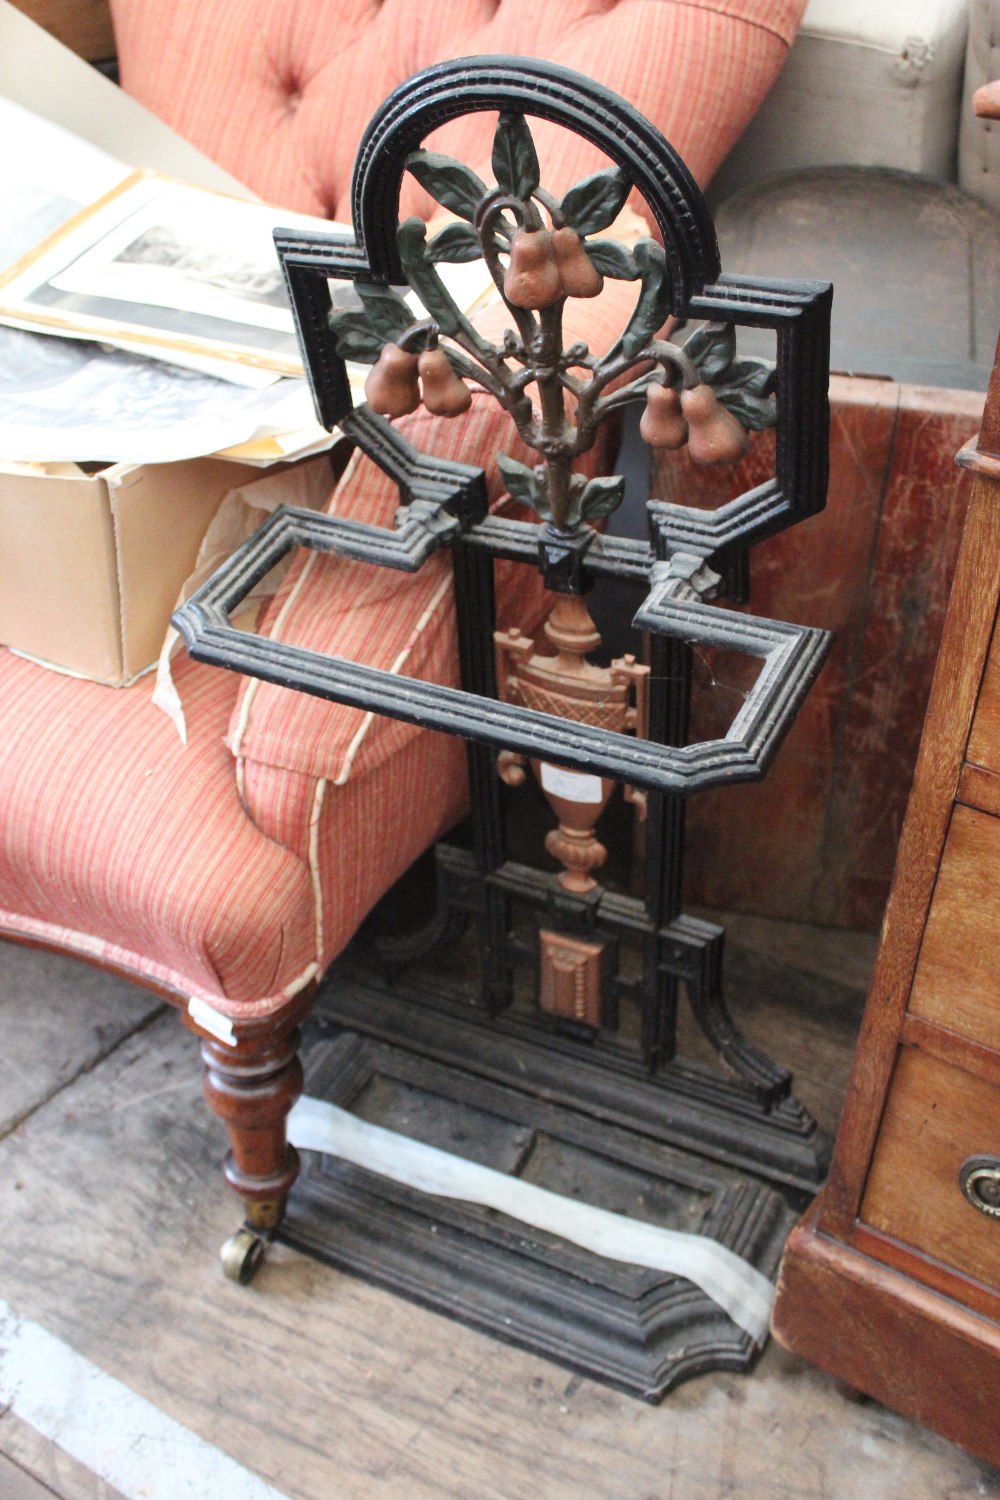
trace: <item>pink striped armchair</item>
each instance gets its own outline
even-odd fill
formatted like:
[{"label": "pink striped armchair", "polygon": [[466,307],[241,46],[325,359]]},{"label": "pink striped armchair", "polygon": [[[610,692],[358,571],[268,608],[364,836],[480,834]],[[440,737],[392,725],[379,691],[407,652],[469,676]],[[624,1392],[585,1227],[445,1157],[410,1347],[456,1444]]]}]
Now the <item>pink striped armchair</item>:
[{"label": "pink striped armchair", "polygon": [[[463,751],[459,742],[182,660],[174,673],[187,710],[188,745],[152,703],[148,677],[121,691],[65,677],[0,649],[0,932],[107,965],[170,997],[203,1039],[208,1099],[230,1130],[227,1178],[245,1201],[249,1223],[263,1235],[276,1224],[297,1167],[283,1124],[299,1085],[295,1030],[315,981],[376,901],[418,854],[462,814],[466,795]],[[347,219],[354,147],[374,107],[405,77],[435,60],[477,53],[541,55],[592,76],[624,95],[663,130],[703,185],[739,136],[781,66],[806,0],[337,0],[112,0],[123,86],[261,195],[285,207]],[[440,553],[416,575],[400,575],[309,552],[294,564],[259,627],[273,635],[400,672],[452,681],[457,670],[449,576]],[[448,423],[419,412],[403,422],[419,448],[487,467],[492,500],[503,503],[494,454],[519,450],[506,418],[478,394],[468,415]],[[328,503],[339,512],[390,525],[399,495],[366,459],[351,463]],[[534,129],[546,185],[557,192],[599,164],[587,142],[539,122]],[[445,128],[433,142],[487,175],[494,120],[477,114]],[[577,303],[577,333],[597,349],[619,330],[626,284],[614,282],[597,302]],[[433,206],[410,181],[400,212],[430,214]]]}]

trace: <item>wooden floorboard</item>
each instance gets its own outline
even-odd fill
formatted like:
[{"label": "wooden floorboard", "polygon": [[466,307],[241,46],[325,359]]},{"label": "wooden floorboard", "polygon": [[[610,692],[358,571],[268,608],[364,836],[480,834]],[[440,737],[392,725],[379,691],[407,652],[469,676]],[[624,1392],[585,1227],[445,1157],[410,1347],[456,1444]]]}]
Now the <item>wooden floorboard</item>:
[{"label": "wooden floorboard", "polygon": [[81,962],[58,955],[43,955],[28,947],[4,943],[0,968],[0,1036],[18,1038],[18,1045],[0,1047],[0,1135],[117,1046],[122,1039],[164,1007],[161,1002],[148,993]]},{"label": "wooden floorboard", "polygon": [[[0,1144],[0,1298],[294,1500],[694,1500],[746,1496],[769,1500],[926,1500],[1000,1495],[1000,1477],[944,1441],[878,1407],[847,1404],[826,1377],[772,1346],[750,1377],[715,1374],[687,1384],[654,1409],[276,1246],[251,1289],[224,1282],[215,1256],[238,1216],[219,1174],[222,1138],[202,1099],[195,1040],[167,1013],[132,1034],[38,1108]],[[739,951],[756,959],[740,997],[749,1028],[781,1054],[808,1054],[821,1033],[828,1045],[811,1087],[822,1108],[836,1113],[861,997],[844,973],[809,987],[806,961],[780,984],[781,952],[775,934],[754,943],[742,932]],[[64,1500],[112,1500],[113,1492],[60,1479],[55,1456],[42,1468],[43,1439],[27,1439],[10,1414],[0,1417],[0,1452]],[[65,1012],[67,973],[50,955],[33,955],[32,993],[54,1029]],[[6,1033],[25,1065],[40,1029]],[[804,993],[814,998],[809,1015],[793,1011]],[[16,950],[0,948],[0,974]]]},{"label": "wooden floorboard", "polygon": [[25,1471],[0,1453],[0,1495],[6,1500],[52,1500],[56,1492],[40,1483]]},{"label": "wooden floorboard", "polygon": [[[59,1500],[123,1500],[120,1492],[86,1469],[42,1435],[7,1411],[0,1418],[0,1497],[5,1500],[50,1500],[54,1496]],[[18,1490],[17,1482],[28,1487]]]}]

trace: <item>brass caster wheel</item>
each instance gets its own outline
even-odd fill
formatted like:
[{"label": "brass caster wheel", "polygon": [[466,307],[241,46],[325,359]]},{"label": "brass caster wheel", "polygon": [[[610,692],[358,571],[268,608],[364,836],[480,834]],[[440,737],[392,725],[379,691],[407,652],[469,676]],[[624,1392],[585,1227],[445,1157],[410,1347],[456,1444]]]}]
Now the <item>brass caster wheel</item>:
[{"label": "brass caster wheel", "polygon": [[250,1229],[243,1227],[225,1242],[220,1251],[223,1271],[227,1278],[245,1286],[252,1281],[263,1260],[268,1241]]}]

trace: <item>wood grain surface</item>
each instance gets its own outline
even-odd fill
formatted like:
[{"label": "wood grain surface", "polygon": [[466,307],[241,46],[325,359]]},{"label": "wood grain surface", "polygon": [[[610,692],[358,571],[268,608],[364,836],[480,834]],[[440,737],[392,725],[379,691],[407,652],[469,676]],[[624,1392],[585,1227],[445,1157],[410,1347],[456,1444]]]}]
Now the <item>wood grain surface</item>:
[{"label": "wood grain surface", "polygon": [[967,1157],[995,1151],[1000,1140],[1000,1088],[906,1046],[898,1058],[860,1212],[860,1219],[954,1268],[1000,1291],[1000,1220],[982,1214],[965,1199],[959,1184],[959,1170]]},{"label": "wood grain surface", "polygon": [[[995,1161],[1000,1134],[1000,1031],[995,956],[999,906],[994,895],[1000,859],[1000,821],[992,812],[1000,756],[995,682],[1000,545],[1000,365],[997,358],[978,444],[963,456],[976,475],[874,973],[827,1186],[786,1247],[772,1321],[777,1336],[790,1348],[813,1359],[830,1373],[946,1434],[992,1462],[1000,1461],[996,1392],[1000,1341],[1000,1220],[966,1200],[961,1177],[976,1156]],[[987,695],[976,707],[985,674]]]},{"label": "wood grain surface", "polygon": [[921,744],[868,1004],[862,1023],[842,1124],[822,1204],[820,1229],[834,1237],[848,1238],[857,1212],[895,1058],[900,1027],[912,981],[963,762],[985,663],[993,634],[997,603],[996,560],[1000,546],[1000,513],[987,480],[976,481]]},{"label": "wood grain surface", "polygon": [[1000,818],[1000,773],[967,762],[962,770],[957,796],[959,802],[966,806],[976,808]]},{"label": "wood grain surface", "polygon": [[967,1036],[946,1026],[939,1025],[907,1012],[902,1021],[900,1039],[903,1045],[915,1048],[949,1065],[960,1068],[993,1085],[1000,1086],[1000,1051],[973,1041]]},{"label": "wood grain surface", "polygon": [[0,1494],[7,1500],[51,1500],[56,1492],[40,1483],[22,1468],[0,1454]]},{"label": "wood grain surface", "polygon": [[[822,514],[753,549],[751,611],[835,631],[835,647],[766,779],[758,785],[721,790],[691,800],[688,813],[687,896],[690,901],[795,920],[877,930],[887,897],[970,490],[970,477],[955,466],[953,456],[978,427],[983,397],[971,392],[925,389],[884,381],[835,375],[831,381],[831,475],[827,508]],[[773,473],[773,438],[757,434],[747,459],[733,471],[705,471],[679,455],[659,455],[654,463],[654,494],[712,507]],[[719,733],[730,723],[745,690],[738,661],[713,662],[701,662],[694,711],[695,732]]]},{"label": "wood grain surface", "polygon": [[1000,1295],[994,1289],[951,1268],[943,1262],[916,1249],[912,1246],[859,1220],[852,1231],[849,1248],[929,1289],[1000,1326]]},{"label": "wood grain surface", "polygon": [[[940,1500],[943,1496],[1000,1496],[1000,1478],[949,1444],[878,1406],[847,1406],[827,1377],[777,1348],[769,1349],[751,1378],[719,1373],[691,1383],[657,1409],[617,1394],[278,1247],[248,1290],[224,1282],[216,1262],[217,1247],[236,1222],[219,1170],[225,1135],[202,1100],[197,1045],[172,1013],[163,1015],[47,1100],[0,1144],[0,1209],[7,1229],[0,1246],[0,1288],[11,1305],[295,1500],[540,1500],[720,1500],[724,1495],[796,1500]],[[739,934],[743,954],[757,953],[761,1002],[777,987],[782,953],[796,955],[782,988],[789,1001],[755,1007],[755,1036],[781,1053],[781,1031],[805,1055],[830,1016],[828,1048],[817,1067],[829,1114],[842,1091],[865,976],[862,950],[849,948],[839,963],[830,933],[818,934],[815,951],[799,928],[782,948],[780,923],[759,930],[745,917]],[[8,1416],[0,1416],[0,1450],[68,1500],[111,1500],[109,1492],[86,1487],[54,1461],[46,1469]],[[60,1014],[72,997],[72,978],[52,955],[34,953],[36,1002]],[[846,984],[817,992],[811,1030],[795,1034],[809,980],[826,967]],[[11,951],[0,948],[0,990]]]},{"label": "wood grain surface", "polygon": [[968,745],[968,759],[974,765],[1000,774],[1000,652],[995,657],[991,656],[986,668]]},{"label": "wood grain surface", "polygon": [[3,944],[3,982],[0,986],[0,1027],[6,1037],[17,1036],[18,1045],[0,1048],[0,1137],[41,1102],[94,1065],[140,1025],[151,1019],[162,1007],[162,1003],[142,989],[69,958],[52,955],[46,971],[57,977],[53,1001],[45,1004],[37,993],[38,959],[31,948]]},{"label": "wood grain surface", "polygon": [[954,810],[946,840],[911,991],[909,1011],[989,1047],[1000,1049],[1000,1006],[998,1002],[996,947],[1000,923],[1000,818],[958,804]]},{"label": "wood grain surface", "polygon": [[12,0],[13,4],[74,52],[88,60],[101,60],[114,57],[116,50],[111,15],[107,0]]},{"label": "wood grain surface", "polygon": [[[8,1410],[0,1413],[0,1495],[5,1500],[22,1500],[22,1496],[15,1485],[14,1476],[22,1476],[37,1488],[24,1490],[23,1500],[45,1500],[54,1495],[61,1500],[123,1500],[120,1492],[61,1450],[26,1423]],[[13,1476],[2,1467],[4,1460],[13,1466]],[[10,1495],[4,1487],[5,1482],[10,1484]]]},{"label": "wood grain surface", "polygon": [[[926,1289],[917,1282],[818,1232],[812,1214],[792,1232],[779,1280],[773,1330],[786,1348],[817,1362],[846,1383],[943,1432],[993,1464],[1000,1460],[1000,1429],[996,1414],[996,1370],[1000,1352],[1000,1330],[992,1323]],[[989,1480],[983,1477],[969,1495],[989,1493]],[[898,1493],[906,1494],[902,1481]]]}]

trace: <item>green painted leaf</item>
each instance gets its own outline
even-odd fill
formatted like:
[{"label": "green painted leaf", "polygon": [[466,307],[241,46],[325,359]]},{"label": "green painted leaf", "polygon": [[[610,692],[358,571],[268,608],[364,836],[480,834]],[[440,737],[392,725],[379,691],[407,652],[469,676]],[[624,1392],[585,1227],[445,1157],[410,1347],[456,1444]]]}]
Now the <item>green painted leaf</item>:
[{"label": "green painted leaf", "polygon": [[744,427],[749,430],[761,430],[775,425],[777,418],[777,404],[770,396],[757,394],[746,388],[717,388],[716,395],[720,403],[733,413]]},{"label": "green painted leaf", "polygon": [[343,359],[364,363],[372,363],[377,360],[384,344],[389,341],[375,332],[362,312],[350,310],[330,314],[329,326],[338,355]]},{"label": "green painted leaf", "polygon": [[598,519],[612,514],[621,504],[624,497],[624,476],[609,476],[590,479],[583,492],[580,504],[580,515],[586,519]]},{"label": "green painted leaf", "polygon": [[619,214],[629,194],[631,185],[620,168],[612,167],[594,173],[574,184],[567,192],[560,205],[561,212],[569,226],[582,236],[598,232],[608,227]]},{"label": "green painted leaf", "polygon": [[632,252],[642,280],[642,289],[629,322],[619,342],[610,353],[631,358],[659,331],[670,312],[670,285],[664,249],[650,238],[638,241]]},{"label": "green painted leaf", "polygon": [[715,384],[735,359],[736,347],[735,327],[730,323],[707,323],[698,328],[684,343],[683,348],[696,365],[704,383]]},{"label": "green painted leaf", "polygon": [[412,216],[397,227],[397,245],[408,283],[419,299],[429,316],[436,320],[443,334],[454,335],[463,327],[463,320],[460,311],[427,258],[426,225],[419,217]]},{"label": "green painted leaf", "polygon": [[365,316],[372,329],[386,341],[395,341],[416,320],[401,296],[390,287],[356,281],[355,288],[363,303]]},{"label": "green painted leaf", "polygon": [[405,165],[420,184],[440,203],[466,221],[472,222],[479,202],[487,192],[486,186],[474,172],[463,164],[441,153],[431,151],[419,150],[412,153],[406,158]]},{"label": "green painted leaf", "polygon": [[498,186],[505,192],[516,198],[529,199],[538,187],[540,180],[540,169],[530,129],[522,115],[501,114],[494,138],[492,154],[492,167]]},{"label": "green painted leaf", "polygon": [[472,261],[481,257],[482,251],[478,236],[470,224],[464,223],[453,223],[445,226],[427,246],[427,259],[433,263],[458,263]]},{"label": "green painted leaf", "polygon": [[726,389],[736,388],[754,396],[763,397],[770,396],[777,387],[777,371],[773,362],[754,359],[734,360],[725,373],[724,385]]},{"label": "green painted leaf", "polygon": [[775,424],[777,416],[776,403],[772,398],[777,382],[777,371],[770,361],[736,358],[736,334],[733,324],[705,324],[695,331],[683,346],[696,364],[703,379],[713,386],[718,400],[749,430],[760,430]]},{"label": "green painted leaf", "polygon": [[624,245],[612,240],[594,240],[586,242],[585,248],[590,259],[598,271],[605,276],[615,279],[634,280],[638,278],[639,271],[631,251]]},{"label": "green painted leaf", "polygon": [[503,453],[497,453],[497,464],[506,483],[508,491],[513,499],[534,510],[544,518],[548,516],[549,510],[532,469]]}]

